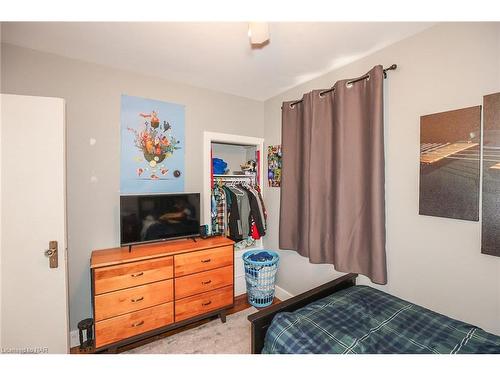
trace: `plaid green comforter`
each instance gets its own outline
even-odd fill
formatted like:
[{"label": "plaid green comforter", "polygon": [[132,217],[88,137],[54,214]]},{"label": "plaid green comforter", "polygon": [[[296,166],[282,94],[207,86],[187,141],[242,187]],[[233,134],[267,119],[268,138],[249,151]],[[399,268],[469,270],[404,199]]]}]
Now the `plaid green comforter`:
[{"label": "plaid green comforter", "polygon": [[486,332],[477,327],[450,318],[367,286],[354,286],[338,292],[291,313],[280,313],[275,316],[266,334],[265,345],[262,353],[436,353],[500,353],[500,337]]}]

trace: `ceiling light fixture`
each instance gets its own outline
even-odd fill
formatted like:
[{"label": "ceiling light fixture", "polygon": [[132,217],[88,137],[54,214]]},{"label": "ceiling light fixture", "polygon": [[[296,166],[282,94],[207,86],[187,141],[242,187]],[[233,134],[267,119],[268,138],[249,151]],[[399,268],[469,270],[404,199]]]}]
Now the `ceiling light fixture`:
[{"label": "ceiling light fixture", "polygon": [[267,44],[269,40],[269,27],[268,23],[262,22],[249,22],[248,37],[249,35],[251,45],[257,47],[261,47]]}]

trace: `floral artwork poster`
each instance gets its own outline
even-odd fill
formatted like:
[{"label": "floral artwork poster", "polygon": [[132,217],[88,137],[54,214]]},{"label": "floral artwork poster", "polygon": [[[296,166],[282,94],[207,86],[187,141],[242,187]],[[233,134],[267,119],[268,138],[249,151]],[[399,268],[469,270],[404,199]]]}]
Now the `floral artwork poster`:
[{"label": "floral artwork poster", "polygon": [[184,191],[184,177],[185,169],[184,165],[185,133],[185,110],[183,105],[176,104],[132,96],[121,95],[121,173],[120,190],[121,194],[150,193],[159,193],[180,192]]}]

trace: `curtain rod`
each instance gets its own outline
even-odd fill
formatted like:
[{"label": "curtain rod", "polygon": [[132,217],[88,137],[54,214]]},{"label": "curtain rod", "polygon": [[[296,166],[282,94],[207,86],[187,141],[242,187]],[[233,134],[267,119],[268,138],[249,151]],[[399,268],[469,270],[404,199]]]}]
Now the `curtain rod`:
[{"label": "curtain rod", "polygon": [[[366,74],[362,76],[346,82],[346,85],[352,85],[352,84],[363,80],[369,78],[369,74]],[[384,68],[383,71],[384,79],[387,78],[387,71],[392,70],[396,70],[397,68],[397,64],[393,64],[387,68]],[[331,92],[335,90],[335,86],[332,87],[332,88],[322,91],[318,95],[322,97],[325,94]],[[292,108],[297,104],[301,103],[304,99],[301,99],[290,103],[290,108]]]}]

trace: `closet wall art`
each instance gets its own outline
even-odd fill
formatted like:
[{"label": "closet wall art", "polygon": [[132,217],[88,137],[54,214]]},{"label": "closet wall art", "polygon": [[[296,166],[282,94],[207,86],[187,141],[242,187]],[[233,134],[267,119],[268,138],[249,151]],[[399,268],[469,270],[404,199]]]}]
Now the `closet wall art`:
[{"label": "closet wall art", "polygon": [[483,172],[482,215],[482,237],[481,251],[486,254],[500,256],[500,93],[483,96],[483,108],[484,114],[483,129],[484,133],[483,140]]},{"label": "closet wall art", "polygon": [[281,187],[282,160],[282,156],[281,145],[273,145],[268,147],[268,182],[270,187]]},{"label": "closet wall art", "polygon": [[420,178],[419,201],[419,214],[424,215],[475,221],[479,220],[480,157],[481,121],[481,106],[466,108],[422,116],[420,123]]},{"label": "closet wall art", "polygon": [[181,192],[184,190],[184,141],[185,111],[183,105],[170,103],[144,98],[122,95],[121,100],[121,181],[120,188],[121,194]]}]

